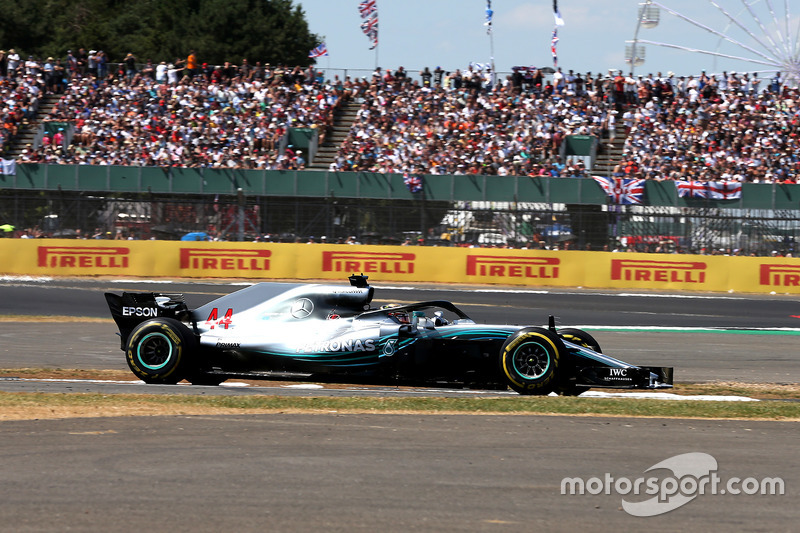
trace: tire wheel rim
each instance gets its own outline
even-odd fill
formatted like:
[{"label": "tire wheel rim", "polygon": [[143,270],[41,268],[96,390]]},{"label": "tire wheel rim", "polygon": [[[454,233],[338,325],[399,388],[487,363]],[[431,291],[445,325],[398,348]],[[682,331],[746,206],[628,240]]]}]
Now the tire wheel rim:
[{"label": "tire wheel rim", "polygon": [[137,347],[137,357],[140,363],[148,370],[155,371],[163,369],[170,362],[174,348],[170,339],[162,333],[155,332],[149,334],[144,337]]},{"label": "tire wheel rim", "polygon": [[550,353],[541,345],[537,343],[526,343],[521,346],[514,352],[513,361],[514,370],[521,376],[528,380],[535,380],[540,378],[548,372],[551,361]]}]

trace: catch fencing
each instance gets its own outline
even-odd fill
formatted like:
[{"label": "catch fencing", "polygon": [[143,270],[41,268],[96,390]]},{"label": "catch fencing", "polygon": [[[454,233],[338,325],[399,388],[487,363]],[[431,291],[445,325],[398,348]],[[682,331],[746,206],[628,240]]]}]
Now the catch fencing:
[{"label": "catch fencing", "polygon": [[0,189],[0,223],[15,226],[14,232],[5,232],[5,236],[20,236],[26,232],[40,237],[178,240],[194,233],[199,238],[234,241],[305,242],[313,236],[315,241],[385,244],[411,243],[441,246],[457,245],[466,246],[598,250],[620,250],[644,252],[756,255],[796,255],[800,229],[800,209],[725,208],[704,206],[626,206],[549,202],[513,202],[432,200],[422,195],[409,199],[348,198],[331,195],[308,197],[233,194],[93,193],[72,191]]}]

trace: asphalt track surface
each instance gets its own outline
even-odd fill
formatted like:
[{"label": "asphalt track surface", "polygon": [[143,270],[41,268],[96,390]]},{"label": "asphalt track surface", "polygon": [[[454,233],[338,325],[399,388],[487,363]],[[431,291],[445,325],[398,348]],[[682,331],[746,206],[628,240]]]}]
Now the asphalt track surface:
[{"label": "asphalt track surface", "polygon": [[[276,414],[272,415],[123,418],[5,422],[0,425],[4,465],[0,504],[1,531],[299,531],[430,532],[611,531],[796,531],[800,512],[797,505],[800,469],[796,459],[797,423],[520,416]],[[659,475],[645,470],[670,456],[701,450],[716,457],[720,479],[783,477],[786,489],[785,495],[699,495],[685,506],[658,517],[636,518],[621,510],[621,498],[639,502],[648,496],[594,495],[561,495],[563,477],[632,479]]]},{"label": "asphalt track surface", "polygon": [[[800,514],[800,465],[796,460],[797,422],[782,422],[475,415],[355,415],[331,413],[210,416],[176,416],[17,421],[0,423],[0,531],[221,531],[526,531],[625,530],[796,531]],[[619,330],[623,326],[686,328],[799,328],[800,303],[796,297],[776,296],[630,295],[604,291],[486,292],[405,288],[378,292],[377,298],[388,301],[452,299],[478,321],[543,324],[551,313],[564,325],[586,325],[609,353],[631,362],[676,366],[676,381],[730,380],[760,382],[797,382],[800,370],[797,332],[741,333]],[[705,494],[666,514],[638,519],[621,510],[622,500],[641,501],[648,496],[623,496],[611,489],[608,494],[561,495],[562,479],[669,477],[669,470],[645,471],[673,455],[702,451],[716,458],[721,479],[780,477],[785,483],[785,495]],[[37,323],[1,322],[0,327],[0,368],[24,367],[125,369],[112,323]],[[65,280],[26,282],[0,281],[0,315],[66,315],[80,317],[107,317],[102,291],[147,290],[185,293],[191,307],[238,288],[228,284],[171,284]],[[1,390],[101,391],[113,394],[117,389],[90,383],[1,381]],[[122,392],[179,392],[209,394],[251,394],[259,388],[119,385]],[[268,393],[319,394],[305,389],[275,388]]]}]

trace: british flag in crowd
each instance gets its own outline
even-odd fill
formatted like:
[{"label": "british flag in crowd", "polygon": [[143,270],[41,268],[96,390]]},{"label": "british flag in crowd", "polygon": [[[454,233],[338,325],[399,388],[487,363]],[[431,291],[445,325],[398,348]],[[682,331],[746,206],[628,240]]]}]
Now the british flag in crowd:
[{"label": "british flag in crowd", "polygon": [[678,181],[676,184],[679,198],[708,198],[708,188],[706,182],[696,181]]},{"label": "british flag in crowd", "polygon": [[709,197],[713,199],[721,199],[725,200],[738,199],[742,198],[742,184],[737,181],[718,181],[714,182],[708,182]]},{"label": "british flag in crowd", "polygon": [[422,191],[423,187],[422,177],[406,172],[403,176],[404,183],[408,188],[411,193],[417,193]]},{"label": "british flag in crowd", "polygon": [[616,204],[628,205],[635,204],[642,204],[644,200],[644,193],[645,189],[644,184],[645,180],[641,179],[623,178],[612,178],[600,176],[593,176],[594,179],[611,199]]},{"label": "british flag in crowd", "polygon": [[372,44],[370,49],[376,49],[378,42],[378,23],[377,0],[364,0],[359,5],[359,11],[361,18],[365,20],[361,25],[362,32],[369,38]]},{"label": "british flag in crowd", "polygon": [[559,40],[557,34],[557,27],[555,27],[552,34],[551,45],[551,49],[553,60],[554,67],[557,67],[557,51],[556,47]]},{"label": "british flag in crowd", "polygon": [[327,49],[326,45],[327,44],[323,43],[311,50],[308,55],[309,58],[317,58],[329,55]]}]

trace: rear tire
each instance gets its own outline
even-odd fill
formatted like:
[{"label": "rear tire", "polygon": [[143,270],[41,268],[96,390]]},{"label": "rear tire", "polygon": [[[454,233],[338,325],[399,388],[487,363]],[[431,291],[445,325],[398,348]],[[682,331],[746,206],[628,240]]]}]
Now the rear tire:
[{"label": "rear tire", "polygon": [[500,352],[500,361],[501,371],[509,387],[521,394],[528,395],[546,395],[553,391],[558,384],[559,369],[566,350],[560,338],[552,332],[543,328],[525,328],[508,338],[503,345]]},{"label": "rear tire", "polygon": [[197,343],[192,333],[184,324],[177,320],[169,318],[156,318],[140,323],[131,333],[126,344],[126,358],[129,367],[134,374],[148,384],[175,384],[186,377],[189,365],[188,360],[196,350]]}]

